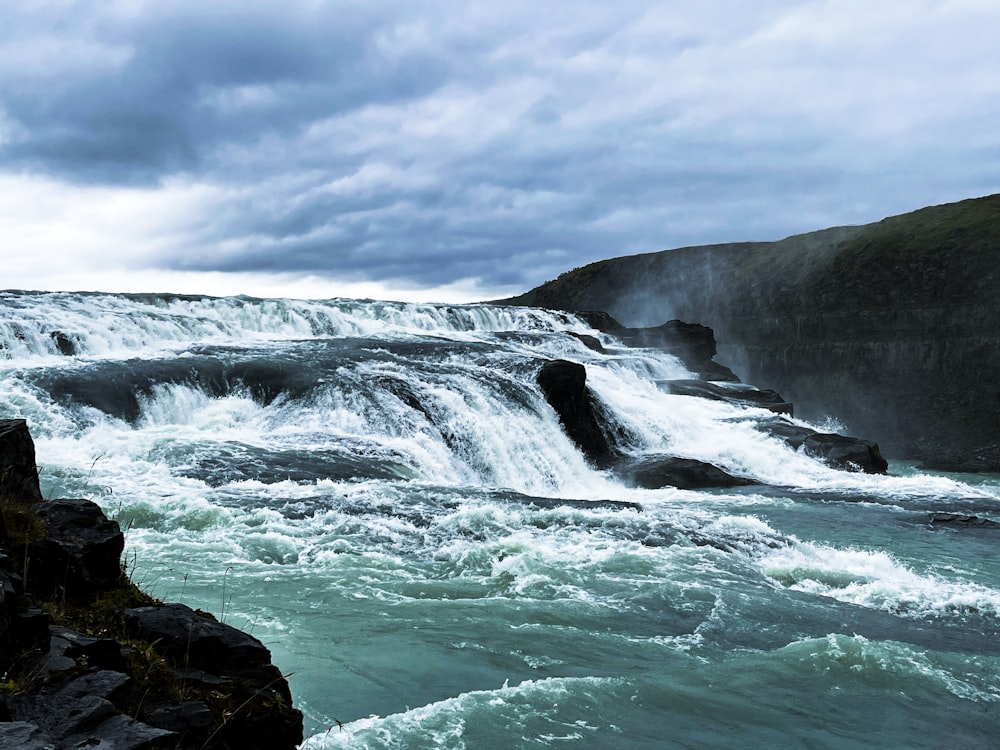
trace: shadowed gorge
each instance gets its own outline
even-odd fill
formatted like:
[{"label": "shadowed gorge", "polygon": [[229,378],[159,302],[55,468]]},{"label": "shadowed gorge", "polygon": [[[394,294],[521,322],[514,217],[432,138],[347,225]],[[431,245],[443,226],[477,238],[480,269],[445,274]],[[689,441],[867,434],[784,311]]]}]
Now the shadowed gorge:
[{"label": "shadowed gorge", "polygon": [[886,454],[915,458],[934,468],[1000,471],[1000,388],[993,373],[1000,358],[1000,337],[994,325],[1000,305],[1000,194],[923,209],[863,226],[833,228],[771,242],[736,243],[684,248],[612,259],[580,267],[507,302],[565,310],[603,310],[629,326],[652,326],[674,317],[712,327],[718,342],[718,360],[734,369],[745,381],[775,389],[796,406],[796,415],[813,421],[835,416],[852,434],[876,436]]}]

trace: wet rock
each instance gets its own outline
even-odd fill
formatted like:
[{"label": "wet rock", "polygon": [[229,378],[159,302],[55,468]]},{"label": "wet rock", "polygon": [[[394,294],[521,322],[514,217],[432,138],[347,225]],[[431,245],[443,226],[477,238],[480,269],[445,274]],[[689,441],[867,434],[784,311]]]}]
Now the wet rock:
[{"label": "wet rock", "polygon": [[52,748],[94,748],[98,750],[149,750],[171,747],[166,741],[173,735],[169,731],[148,726],[120,713],[110,701],[95,695],[76,697],[57,695],[25,695],[8,697],[5,703],[13,721],[34,725],[36,729],[28,735],[48,743],[41,746]]},{"label": "wet rock", "polygon": [[157,644],[158,650],[179,664],[217,674],[223,674],[234,670],[241,672],[270,664],[270,653],[258,639],[229,625],[218,621],[208,613],[194,610],[186,605],[176,603],[128,609],[124,611],[124,624],[129,634]]},{"label": "wet rock", "polygon": [[627,463],[619,467],[617,473],[626,481],[644,489],[657,489],[669,486],[684,489],[696,489],[743,486],[757,484],[755,480],[735,476],[709,463],[694,459],[666,456],[655,456]]},{"label": "wet rock", "polygon": [[877,474],[887,473],[888,463],[882,455],[877,442],[831,433],[821,433],[813,429],[797,425],[780,418],[774,418],[755,423],[756,429],[782,440],[793,449],[801,449],[810,456],[821,459],[829,465],[838,468]]},{"label": "wet rock", "polygon": [[729,368],[714,361],[718,349],[713,330],[706,326],[674,319],[657,326],[640,328],[629,328],[624,326],[607,313],[595,311],[575,313],[590,325],[597,329],[615,336],[628,346],[662,349],[681,360],[688,369],[698,374],[701,379],[713,381],[738,381],[739,379]]},{"label": "wet rock", "polygon": [[524,497],[520,500],[525,506],[541,509],[551,509],[565,507],[570,507],[585,510],[591,510],[595,509],[621,511],[628,510],[642,512],[642,507],[639,503],[627,501],[603,500],[586,500],[563,498]]},{"label": "wet rock", "polygon": [[547,401],[557,414],[568,436],[592,462],[601,467],[609,465],[618,457],[618,453],[602,427],[595,400],[586,386],[586,370],[583,365],[565,360],[553,360],[543,364],[537,376],[537,381]]},{"label": "wet rock", "polygon": [[930,522],[935,525],[946,525],[950,527],[974,528],[987,529],[1000,529],[1000,522],[977,516],[971,515],[947,512],[934,512],[930,518]]},{"label": "wet rock", "polygon": [[692,396],[721,401],[740,406],[763,408],[779,414],[793,416],[793,406],[774,390],[759,389],[754,386],[742,383],[722,383],[699,380],[669,380],[656,383],[660,389],[671,394]]},{"label": "wet rock", "polygon": [[593,336],[573,332],[569,332],[569,335],[578,340],[588,348],[599,353],[606,353],[606,350],[600,340]]},{"label": "wet rock", "polygon": [[53,331],[50,335],[55,343],[58,350],[63,356],[75,356],[77,353],[77,349],[73,340],[66,334],[60,331]]},{"label": "wet rock", "polygon": [[122,578],[120,558],[124,545],[124,538],[117,522],[107,519],[99,507],[91,501],[83,499],[61,499],[41,503],[37,510],[38,516],[48,528],[48,537],[28,544],[27,553],[29,559],[32,591],[39,596],[45,598],[60,592],[76,598],[85,598],[116,586]]},{"label": "wet rock", "polygon": [[26,421],[22,419],[2,419],[0,423],[0,496],[37,500],[42,499],[35,460],[35,448]]}]

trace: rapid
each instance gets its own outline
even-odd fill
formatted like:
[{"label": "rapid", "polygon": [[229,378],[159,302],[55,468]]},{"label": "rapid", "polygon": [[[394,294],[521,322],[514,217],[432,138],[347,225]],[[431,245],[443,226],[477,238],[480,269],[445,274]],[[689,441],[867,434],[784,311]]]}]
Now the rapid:
[{"label": "rapid", "polygon": [[[659,349],[626,348],[570,314],[504,306],[0,291],[0,417],[27,419],[35,443],[45,497],[91,497],[126,531],[126,564],[134,581],[156,597],[201,608],[261,639],[286,674],[306,724],[305,748],[889,748],[989,748],[1000,734],[1000,530],[986,525],[951,528],[930,522],[941,511],[1000,521],[1000,477],[932,474],[891,458],[889,476],[834,469],[755,428],[769,411],[665,392],[657,383],[696,377]],[[594,397],[620,428],[632,456],[662,453],[707,461],[758,484],[720,490],[637,489],[590,465],[566,434],[535,381],[540,365],[554,358],[582,363]],[[587,347],[585,337],[600,338],[604,352]]]}]

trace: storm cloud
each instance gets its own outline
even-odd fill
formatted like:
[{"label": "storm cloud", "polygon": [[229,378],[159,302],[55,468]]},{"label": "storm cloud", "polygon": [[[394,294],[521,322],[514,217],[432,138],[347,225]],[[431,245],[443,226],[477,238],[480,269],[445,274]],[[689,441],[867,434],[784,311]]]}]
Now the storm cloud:
[{"label": "storm cloud", "polygon": [[988,2],[825,1],[675,4],[630,0],[572,3],[332,2],[293,0],[286,2],[4,2],[0,46],[0,205],[10,263],[7,286],[40,287],[69,283],[46,275],[29,260],[44,252],[63,270],[106,268],[105,286],[147,284],[151,278],[325,278],[333,291],[359,284],[431,297],[461,285],[464,296],[517,292],[596,258],[709,242],[769,239],[997,191],[1000,181],[1000,56],[992,32],[1000,26],[1000,8]]}]

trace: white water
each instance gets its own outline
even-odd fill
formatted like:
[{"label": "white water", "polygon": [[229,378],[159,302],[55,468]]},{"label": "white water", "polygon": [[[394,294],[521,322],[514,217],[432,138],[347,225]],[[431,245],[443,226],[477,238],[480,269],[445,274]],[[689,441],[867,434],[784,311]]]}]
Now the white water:
[{"label": "white water", "polygon": [[[946,509],[1000,519],[998,482],[914,473],[881,477],[833,469],[753,428],[772,413],[660,391],[656,381],[693,377],[673,358],[652,350],[626,350],[564,313],[485,306],[428,306],[350,301],[136,298],[96,295],[0,293],[0,412],[30,421],[47,494],[91,496],[124,524],[134,577],[157,596],[188,601],[252,631],[271,647],[306,715],[310,747],[660,747],[665,735],[682,747],[769,745],[870,746],[935,746],[920,722],[927,709],[946,710],[987,734],[998,727],[991,707],[1000,693],[992,641],[1000,632],[1000,572],[990,536],[929,528],[928,512]],[[584,363],[592,392],[619,423],[634,455],[662,453],[700,459],[763,484],[737,491],[637,490],[586,464],[533,382],[540,362],[556,357]],[[130,421],[48,392],[49,384],[127,380],[152,361],[150,385],[138,394],[138,417]],[[263,399],[247,379],[211,386],[211,369],[249,363],[303,378],[309,387]],[[907,717],[909,730],[854,732],[880,715]],[[599,355],[569,333],[600,337],[610,353]],[[73,340],[78,356],[59,355],[54,330]],[[978,730],[949,739],[954,747],[977,747]],[[828,706],[825,720],[809,719],[808,699]],[[177,378],[175,365],[187,362],[199,374]],[[833,672],[842,693],[826,693]]]}]

